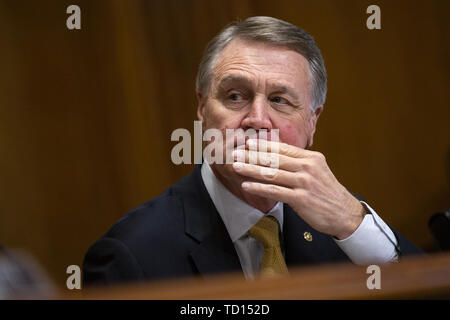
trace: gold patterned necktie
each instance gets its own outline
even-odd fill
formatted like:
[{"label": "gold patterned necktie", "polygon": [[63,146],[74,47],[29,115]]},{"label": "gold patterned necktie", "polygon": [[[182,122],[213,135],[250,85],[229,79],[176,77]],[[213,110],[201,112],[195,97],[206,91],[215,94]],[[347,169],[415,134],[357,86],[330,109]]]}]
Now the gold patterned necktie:
[{"label": "gold patterned necktie", "polygon": [[249,234],[264,245],[264,250],[261,267],[261,277],[271,277],[279,275],[288,275],[288,270],[284,258],[282,254],[279,239],[279,226],[277,220],[271,216],[264,216],[249,230]]}]

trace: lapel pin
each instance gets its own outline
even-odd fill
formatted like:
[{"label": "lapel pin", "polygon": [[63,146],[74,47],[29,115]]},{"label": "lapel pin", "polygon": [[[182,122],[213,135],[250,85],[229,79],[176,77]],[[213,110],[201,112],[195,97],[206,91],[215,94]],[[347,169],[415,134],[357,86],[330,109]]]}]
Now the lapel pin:
[{"label": "lapel pin", "polygon": [[305,231],[303,235],[305,240],[309,242],[310,242],[314,239],[313,238],[310,232]]}]

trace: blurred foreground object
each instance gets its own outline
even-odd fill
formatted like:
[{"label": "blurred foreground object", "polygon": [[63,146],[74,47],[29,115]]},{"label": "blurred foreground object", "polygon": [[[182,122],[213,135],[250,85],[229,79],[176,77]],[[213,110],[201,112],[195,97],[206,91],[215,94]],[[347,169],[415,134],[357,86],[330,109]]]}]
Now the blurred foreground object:
[{"label": "blurred foreground object", "polygon": [[349,263],[340,263],[298,267],[290,269],[290,276],[271,279],[263,279],[252,281],[243,279],[239,273],[218,275],[201,278],[193,278],[143,283],[118,285],[114,287],[91,287],[64,294],[61,298],[70,299],[130,299],[211,300],[265,300],[330,299],[450,299],[450,253],[445,252],[420,256],[408,256],[401,258],[400,262],[380,265],[380,289],[369,289],[368,284],[372,275],[368,272],[368,266],[360,266]]},{"label": "blurred foreground object", "polygon": [[432,216],[429,221],[429,226],[430,230],[436,241],[440,249],[444,251],[450,251],[450,209],[446,211],[438,213]]},{"label": "blurred foreground object", "polygon": [[0,245],[0,299],[48,299],[55,295],[55,290],[52,283],[35,260],[30,255],[23,251],[15,249],[8,249]]}]

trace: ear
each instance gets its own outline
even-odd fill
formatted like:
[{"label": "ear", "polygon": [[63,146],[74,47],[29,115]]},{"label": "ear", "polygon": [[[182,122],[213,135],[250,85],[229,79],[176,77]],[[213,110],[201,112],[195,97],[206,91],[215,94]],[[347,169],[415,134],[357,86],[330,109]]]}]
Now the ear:
[{"label": "ear", "polygon": [[204,117],[205,107],[204,109],[205,104],[205,100],[206,100],[204,96],[203,96],[201,92],[196,92],[198,102],[197,115],[198,119],[201,121],[205,120],[204,119]]},{"label": "ear", "polygon": [[311,115],[309,120],[310,124],[310,136],[309,136],[307,148],[311,147],[313,143],[313,139],[316,128],[317,122],[320,115],[323,110],[323,105],[318,105],[314,112],[311,112]]}]

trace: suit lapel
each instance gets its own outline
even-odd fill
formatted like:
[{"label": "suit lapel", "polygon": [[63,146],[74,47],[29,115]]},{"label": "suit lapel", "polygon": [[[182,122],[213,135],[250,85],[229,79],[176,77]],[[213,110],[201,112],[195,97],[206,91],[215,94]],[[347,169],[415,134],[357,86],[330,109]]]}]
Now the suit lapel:
[{"label": "suit lapel", "polygon": [[[348,257],[344,253],[330,236],[317,231],[309,226],[290,206],[285,204],[284,209],[283,235],[285,250],[285,259],[288,266],[302,265],[316,263],[323,263],[341,261],[349,261]],[[312,238],[305,237],[305,232],[310,234]]]},{"label": "suit lapel", "polygon": [[188,178],[180,193],[182,197],[185,223],[185,233],[196,241],[197,245],[190,251],[190,257],[195,265],[200,274],[205,275],[214,273],[242,271],[238,256],[224,224],[211,199],[203,183],[200,170],[201,166],[197,165],[192,173]]},{"label": "suit lapel", "polygon": [[283,210],[284,217],[283,226],[283,233],[284,243],[285,257],[286,263],[288,266],[301,264],[305,264],[307,259],[302,252],[304,249],[305,241],[301,235],[301,233],[306,232],[310,232],[310,228],[295,212],[291,207],[285,204]]},{"label": "suit lapel", "polygon": [[[183,204],[185,228],[186,235],[195,240],[195,245],[188,255],[201,275],[217,273],[242,271],[239,258],[226,228],[208,193],[201,177],[201,165],[196,165],[194,170],[175,191],[180,195]],[[286,264],[290,266],[338,261],[349,261],[348,257],[337,245],[329,235],[322,234],[312,228],[289,206],[284,204],[283,241]],[[307,241],[304,236],[305,231],[312,235],[312,241]]]}]

